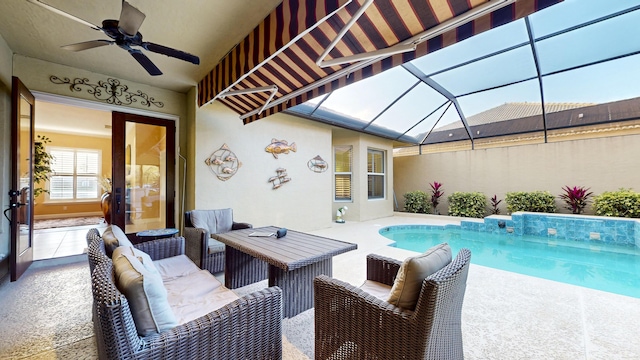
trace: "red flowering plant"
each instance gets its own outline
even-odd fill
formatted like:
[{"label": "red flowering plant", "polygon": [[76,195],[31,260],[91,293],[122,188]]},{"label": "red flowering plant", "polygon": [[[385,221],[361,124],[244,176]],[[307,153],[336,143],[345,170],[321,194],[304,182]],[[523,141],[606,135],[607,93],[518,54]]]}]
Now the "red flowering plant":
[{"label": "red flowering plant", "polygon": [[498,200],[497,195],[494,194],[494,195],[490,200],[492,208],[492,214],[496,215],[500,213],[500,208],[499,210],[498,206],[502,201],[503,200]]},{"label": "red flowering plant", "polygon": [[588,204],[589,200],[593,193],[589,192],[590,188],[579,187],[575,186],[572,188],[568,186],[565,186],[561,189],[565,192],[558,196],[565,202],[565,208],[572,211],[573,214],[578,214],[582,213]]},{"label": "red flowering plant", "polygon": [[439,203],[439,198],[444,195],[444,191],[442,190],[441,189],[443,184],[435,181],[434,182],[430,184],[431,190],[432,188],[431,195],[431,204],[433,209],[433,213],[435,214],[439,214],[438,210],[437,212],[437,207]]}]

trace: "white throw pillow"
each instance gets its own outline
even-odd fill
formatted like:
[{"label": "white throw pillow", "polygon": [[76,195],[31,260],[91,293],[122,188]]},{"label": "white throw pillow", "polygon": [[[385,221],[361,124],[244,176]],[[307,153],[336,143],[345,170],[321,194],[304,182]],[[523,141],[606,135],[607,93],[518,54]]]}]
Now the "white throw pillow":
[{"label": "white throw pillow", "polygon": [[422,287],[423,280],[444,267],[451,262],[452,257],[450,246],[446,243],[442,243],[431,248],[421,255],[407,258],[402,264],[399,270],[391,290],[388,302],[403,309],[414,310],[418,300]]},{"label": "white throw pillow", "polygon": [[114,250],[113,261],[118,289],[124,294],[128,301],[137,331],[140,336],[146,336],[173,328],[178,325],[176,318],[172,311],[167,298],[167,291],[157,270],[149,270],[152,265],[151,259],[132,252],[130,247],[125,247]]}]

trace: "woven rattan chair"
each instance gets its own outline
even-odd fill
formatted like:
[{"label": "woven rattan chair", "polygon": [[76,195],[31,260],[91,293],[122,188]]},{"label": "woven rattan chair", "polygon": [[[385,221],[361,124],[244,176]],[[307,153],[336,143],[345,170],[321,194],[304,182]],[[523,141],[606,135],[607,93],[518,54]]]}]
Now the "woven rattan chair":
[{"label": "woven rattan chair", "polygon": [[[186,255],[198,266],[202,269],[206,269],[213,274],[224,271],[225,254],[224,249],[224,244],[210,238],[212,233],[211,229],[200,227],[194,227],[191,218],[191,210],[185,213],[185,222],[184,235],[186,242]],[[222,224],[212,232],[218,233],[222,230],[227,231],[248,228],[252,228],[252,224],[241,222],[236,222],[232,220],[233,215],[231,209],[218,209],[214,210],[205,210],[214,213],[227,213],[225,217],[228,224]]]},{"label": "woven rattan chair", "polygon": [[[87,237],[93,239],[88,249],[89,264],[92,269],[93,317],[94,330],[100,359],[220,359],[228,360],[243,359],[278,359],[282,357],[282,333],[281,329],[282,307],[282,293],[278,287],[271,287],[248,294],[206,315],[157,334],[142,337],[138,335],[128,301],[115,285],[115,273],[111,259],[106,256],[104,244],[97,231],[91,231]],[[134,246],[148,254],[154,260],[184,254],[184,237],[173,237],[146,242]]]},{"label": "woven rattan chair", "polygon": [[[463,359],[463,349],[461,327],[461,313],[471,252],[463,248],[451,263],[424,280],[415,311],[404,310],[344,282],[322,275],[314,280],[315,297],[315,359],[438,359]],[[367,279],[391,286],[402,262],[376,255],[368,255],[367,260]]]}]

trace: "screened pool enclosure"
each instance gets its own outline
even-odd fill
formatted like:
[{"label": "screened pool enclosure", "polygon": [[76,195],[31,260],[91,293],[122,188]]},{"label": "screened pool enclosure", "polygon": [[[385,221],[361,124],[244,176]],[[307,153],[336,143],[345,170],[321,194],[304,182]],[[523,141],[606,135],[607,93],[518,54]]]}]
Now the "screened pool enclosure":
[{"label": "screened pool enclosure", "polygon": [[537,134],[539,141],[547,142],[550,132],[570,128],[635,121],[640,115],[640,0],[566,0],[527,16],[473,36],[349,85],[290,108],[287,112],[320,122],[396,140],[399,145],[427,145],[464,141],[471,149],[478,140],[516,134]]}]

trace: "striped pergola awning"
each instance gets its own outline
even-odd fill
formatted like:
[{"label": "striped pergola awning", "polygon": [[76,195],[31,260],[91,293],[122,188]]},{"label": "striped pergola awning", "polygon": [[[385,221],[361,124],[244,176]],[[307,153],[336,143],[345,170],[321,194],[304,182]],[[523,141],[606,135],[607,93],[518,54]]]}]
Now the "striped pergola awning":
[{"label": "striped pergola awning", "polygon": [[562,1],[558,0],[332,0],[321,1],[285,0],[201,80],[198,87],[198,102],[201,107],[217,99],[238,113],[246,124],[288,108],[404,63],[498,26],[505,24]]}]

